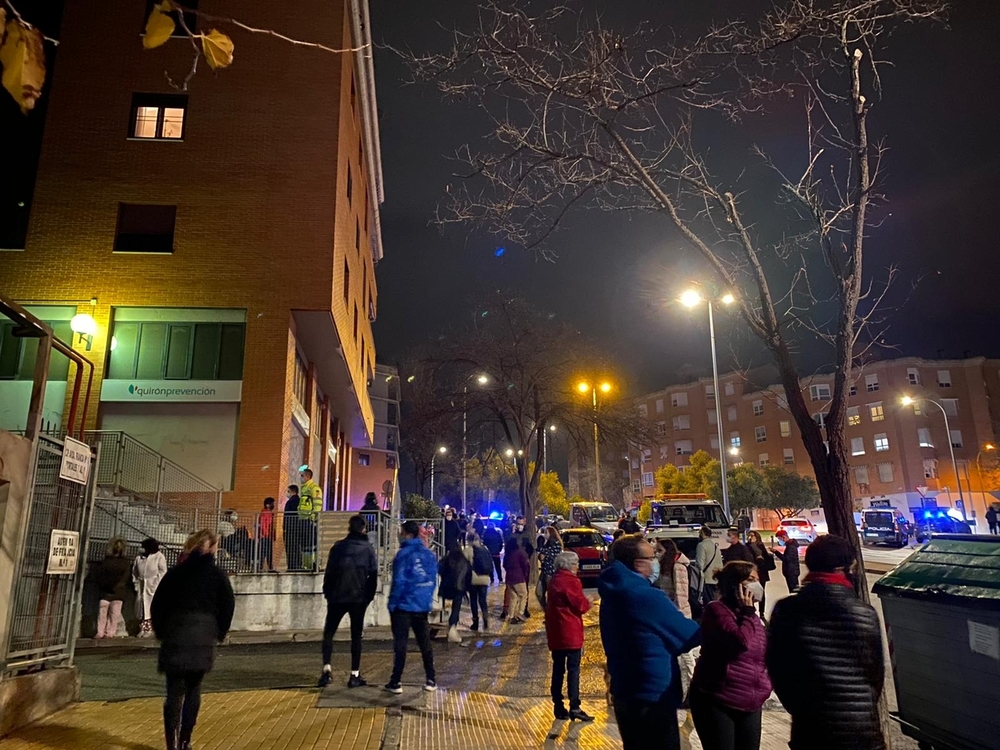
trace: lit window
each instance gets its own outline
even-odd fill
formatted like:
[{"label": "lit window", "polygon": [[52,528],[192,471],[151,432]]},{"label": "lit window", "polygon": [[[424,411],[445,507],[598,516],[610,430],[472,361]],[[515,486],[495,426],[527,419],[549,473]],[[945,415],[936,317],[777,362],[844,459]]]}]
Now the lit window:
[{"label": "lit window", "polygon": [[884,452],[889,450],[889,441],[886,433],[880,433],[875,435],[874,442],[876,452]]},{"label": "lit window", "polygon": [[866,392],[877,392],[879,388],[878,374],[865,375]]},{"label": "lit window", "polygon": [[673,407],[683,407],[688,405],[688,400],[686,391],[679,393],[671,394],[671,402]]},{"label": "lit window", "polygon": [[831,393],[829,384],[818,384],[810,386],[810,399],[813,401],[828,401],[831,397]]},{"label": "lit window", "polygon": [[963,448],[963,443],[962,432],[959,430],[950,430],[950,439],[952,447],[957,448]]},{"label": "lit window", "polygon": [[934,446],[931,435],[931,432],[929,428],[918,428],[918,439],[920,447],[925,448],[933,448]]},{"label": "lit window", "polygon": [[864,455],[865,453],[864,442],[862,437],[858,437],[854,438],[851,438],[851,451],[853,456]]},{"label": "lit window", "polygon": [[859,407],[848,407],[847,412],[848,426],[855,426],[860,425],[861,421],[859,410]]},{"label": "lit window", "polygon": [[917,368],[907,368],[907,380],[910,385],[919,385],[920,381],[919,372]]},{"label": "lit window", "polygon": [[876,403],[868,404],[869,411],[872,422],[883,421],[884,417],[883,405],[881,401]]},{"label": "lit window", "polygon": [[877,466],[879,477],[879,481],[883,483],[889,483],[893,482],[893,473],[892,464],[889,462],[882,462],[877,464]]},{"label": "lit window", "polygon": [[760,443],[766,441],[766,426],[759,426],[755,428],[755,434],[756,442]]},{"label": "lit window", "polygon": [[789,437],[791,433],[790,426],[790,421],[786,420],[782,420],[779,424],[781,437]]},{"label": "lit window", "polygon": [[739,448],[741,444],[741,440],[739,432],[730,432],[730,442],[732,447]]},{"label": "lit window", "polygon": [[766,453],[762,453],[758,455],[758,460],[759,466],[763,467],[769,465],[769,455]]},{"label": "lit window", "polygon": [[184,124],[188,98],[184,95],[168,95],[134,94],[132,101],[132,117],[129,136],[136,139],[155,140],[184,140]]},{"label": "lit window", "polygon": [[794,465],[794,453],[792,448],[784,448],[783,451],[783,461],[784,465]]},{"label": "lit window", "polygon": [[762,400],[755,400],[752,405],[753,407],[753,416],[759,416],[763,415],[764,411],[763,404]]},{"label": "lit window", "polygon": [[944,388],[952,386],[952,382],[951,375],[949,370],[938,370],[937,376],[939,388],[940,387]]},{"label": "lit window", "polygon": [[689,430],[691,426],[690,423],[690,415],[681,415],[679,416],[673,417],[673,430]]}]

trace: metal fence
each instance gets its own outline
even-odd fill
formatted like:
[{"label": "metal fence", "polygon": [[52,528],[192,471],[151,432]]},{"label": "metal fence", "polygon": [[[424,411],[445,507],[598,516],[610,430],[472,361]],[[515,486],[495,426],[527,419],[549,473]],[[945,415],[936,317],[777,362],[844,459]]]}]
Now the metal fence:
[{"label": "metal fence", "polygon": [[[63,446],[61,441],[40,435],[37,441],[35,466],[23,547],[18,563],[10,622],[10,637],[3,665],[3,672],[12,673],[47,663],[61,663],[71,659],[83,578],[83,564],[78,558],[75,570],[65,574],[49,574],[48,569],[54,529],[77,533],[81,554],[87,539],[93,493],[93,476],[87,486],[60,479],[59,475]],[[92,459],[92,470],[97,456]]]}]

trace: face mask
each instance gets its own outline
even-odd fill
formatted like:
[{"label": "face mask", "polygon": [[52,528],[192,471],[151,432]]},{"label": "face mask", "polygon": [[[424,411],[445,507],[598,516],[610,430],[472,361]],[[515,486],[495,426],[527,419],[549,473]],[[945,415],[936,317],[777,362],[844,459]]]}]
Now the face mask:
[{"label": "face mask", "polygon": [[651,571],[647,578],[651,583],[655,584],[660,576],[660,561],[654,558],[650,561],[651,563]]},{"label": "face mask", "polygon": [[745,587],[754,602],[758,603],[763,599],[764,593],[764,586],[758,581],[746,583]]},{"label": "face mask", "polygon": [[523,532],[525,528],[524,524],[519,524],[515,527],[517,532]]}]

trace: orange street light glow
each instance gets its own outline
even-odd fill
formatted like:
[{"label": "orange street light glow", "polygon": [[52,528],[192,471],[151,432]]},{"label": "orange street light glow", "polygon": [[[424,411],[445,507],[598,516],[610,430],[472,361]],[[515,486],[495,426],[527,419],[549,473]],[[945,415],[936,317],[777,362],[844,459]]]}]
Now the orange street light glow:
[{"label": "orange street light glow", "polygon": [[578,391],[582,393],[587,393],[590,389],[590,385],[585,382],[580,382],[577,386]]},{"label": "orange street light glow", "polygon": [[605,382],[600,385],[600,390],[604,393],[609,393],[612,388],[611,384],[607,382]]}]

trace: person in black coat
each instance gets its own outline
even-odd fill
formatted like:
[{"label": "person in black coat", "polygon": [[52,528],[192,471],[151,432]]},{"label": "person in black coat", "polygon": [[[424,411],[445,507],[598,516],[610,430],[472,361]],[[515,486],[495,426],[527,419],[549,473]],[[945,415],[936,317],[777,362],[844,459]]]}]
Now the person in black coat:
[{"label": "person in black coat", "polygon": [[755,563],[754,556],[750,549],[741,541],[739,532],[735,529],[729,529],[727,535],[729,547],[721,551],[722,559],[724,564],[735,561],[747,562],[753,564]]},{"label": "person in black coat", "polygon": [[765,546],[758,531],[749,531],[747,546],[753,555],[755,564],[757,568],[759,580],[764,587],[765,593],[758,604],[761,619],[765,619],[766,593],[766,586],[770,579],[769,573],[776,568],[773,555]]},{"label": "person in black coat", "polygon": [[841,537],[828,535],[820,537],[807,548],[805,559],[809,572],[801,589],[796,594],[778,602],[773,609],[769,630],[766,663],[777,696],[792,718],[790,750],[882,750],[885,746],[879,718],[878,704],[884,685],[884,657],[879,619],[873,607],[861,601],[855,592],[856,557],[852,544]]},{"label": "person in black coat", "polygon": [[444,534],[444,546],[445,552],[449,552],[454,548],[460,546],[460,537],[461,531],[459,523],[455,516],[454,510],[449,508],[445,511],[443,528]]},{"label": "person in black coat", "polygon": [[490,521],[487,526],[482,536],[482,540],[484,545],[491,555],[495,571],[497,584],[503,584],[503,571],[501,557],[504,545],[504,539],[502,531],[496,527],[493,521]]},{"label": "person in black coat", "polygon": [[214,665],[216,643],[224,640],[232,623],[235,601],[229,580],[216,564],[215,559],[219,540],[215,533],[207,529],[193,533],[186,542],[180,563],[165,574],[158,586],[151,605],[152,628],[160,642],[158,670],[166,676],[166,699],[164,705],[164,726],[168,750],[190,750],[192,733],[196,723],[200,706],[202,680]]},{"label": "person in black coat", "polygon": [[377,587],[378,569],[376,553],[369,540],[367,522],[362,515],[354,515],[349,520],[349,534],[331,547],[324,577],[323,592],[327,602],[327,613],[322,642],[323,669],[317,685],[322,688],[330,684],[332,677],[331,662],[334,636],[345,614],[349,615],[351,632],[351,674],[347,684],[349,688],[363,687],[367,684],[360,674],[363,628],[366,610],[375,597]]},{"label": "person in black coat", "polygon": [[440,579],[439,594],[443,600],[451,601],[451,613],[449,619],[448,641],[456,643],[462,642],[457,629],[459,621],[461,605],[466,593],[471,587],[472,568],[461,547],[457,542],[439,563],[439,571]]},{"label": "person in black coat", "polygon": [[291,484],[286,490],[286,502],[283,509],[283,533],[288,571],[302,570],[302,543],[301,522],[298,515],[299,497],[299,487]]},{"label": "person in black coat", "polygon": [[779,530],[776,534],[777,539],[783,545],[783,549],[772,548],[772,552],[782,563],[782,574],[785,579],[790,593],[794,593],[799,587],[800,570],[799,547],[797,540],[789,538],[785,530]]}]

